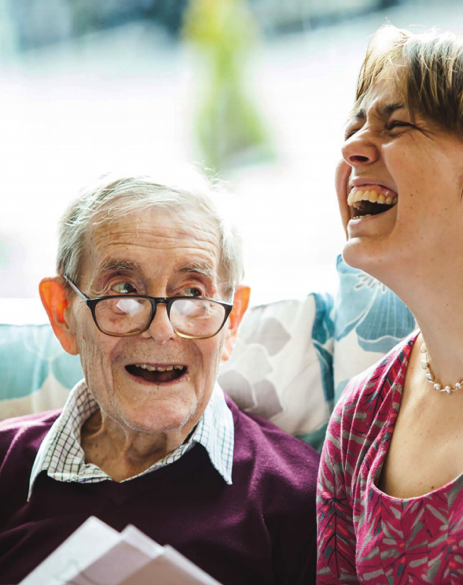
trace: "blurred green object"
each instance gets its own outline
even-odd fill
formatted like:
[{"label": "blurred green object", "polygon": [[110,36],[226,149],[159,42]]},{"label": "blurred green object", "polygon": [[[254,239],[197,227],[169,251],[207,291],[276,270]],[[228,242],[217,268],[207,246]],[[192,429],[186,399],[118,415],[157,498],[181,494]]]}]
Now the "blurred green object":
[{"label": "blurred green object", "polygon": [[191,0],[185,15],[184,36],[198,48],[204,60],[203,77],[199,76],[200,91],[195,123],[195,132],[204,165],[214,172],[237,165],[269,159],[275,157],[268,131],[249,89],[247,70],[251,55],[257,44],[258,35],[257,26],[244,0]]}]

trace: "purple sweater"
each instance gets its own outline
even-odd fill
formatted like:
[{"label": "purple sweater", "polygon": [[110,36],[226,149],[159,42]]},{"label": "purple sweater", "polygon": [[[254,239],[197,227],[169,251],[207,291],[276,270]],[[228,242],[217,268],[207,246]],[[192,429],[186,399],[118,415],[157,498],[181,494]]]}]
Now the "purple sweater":
[{"label": "purple sweater", "polygon": [[131,523],[160,544],[169,544],[225,585],[307,585],[315,582],[316,544],[315,493],[319,456],[310,446],[288,435],[267,421],[241,412],[231,400],[227,399],[233,415],[235,428],[235,443],[233,467],[233,485],[229,486],[213,467],[204,448],[197,445],[176,462],[133,480],[122,483],[107,481],[91,484],[66,483],[52,480],[43,471],[38,477],[29,503],[27,497],[30,473],[39,446],[58,415],[57,411],[13,419],[0,423],[0,585],[17,584],[90,516],[94,515],[119,531]]}]

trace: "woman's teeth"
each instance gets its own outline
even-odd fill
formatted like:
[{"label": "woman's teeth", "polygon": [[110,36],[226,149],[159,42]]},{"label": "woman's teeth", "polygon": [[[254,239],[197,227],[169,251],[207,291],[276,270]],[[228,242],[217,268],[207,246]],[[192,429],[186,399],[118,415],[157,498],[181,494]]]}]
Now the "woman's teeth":
[{"label": "woman's teeth", "polygon": [[375,190],[367,190],[363,191],[353,189],[349,194],[347,200],[349,206],[354,207],[358,207],[354,204],[364,201],[368,201],[372,203],[376,203],[391,206],[397,205],[397,196],[393,195],[387,195],[383,193],[379,193]]},{"label": "woman's teeth", "polygon": [[367,217],[369,217],[372,215],[370,214],[364,214],[366,215],[358,216],[354,216],[350,219],[359,219]]},{"label": "woman's teeth", "polygon": [[388,190],[382,191],[374,189],[362,189],[354,188],[349,194],[347,198],[348,205],[353,209],[353,217],[350,219],[358,219],[372,215],[378,215],[390,209],[397,204],[398,197],[395,193]]}]

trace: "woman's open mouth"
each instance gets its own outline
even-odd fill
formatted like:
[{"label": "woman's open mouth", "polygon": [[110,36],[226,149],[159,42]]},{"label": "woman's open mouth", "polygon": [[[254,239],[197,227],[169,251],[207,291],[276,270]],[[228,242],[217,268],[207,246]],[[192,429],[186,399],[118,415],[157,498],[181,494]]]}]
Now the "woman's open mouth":
[{"label": "woman's open mouth", "polygon": [[351,214],[351,219],[359,219],[362,217],[381,214],[389,210],[397,204],[398,198],[396,193],[379,185],[373,186],[364,186],[352,189],[348,196],[347,201]]},{"label": "woman's open mouth", "polygon": [[162,365],[156,366],[148,364],[136,363],[138,364],[130,364],[125,367],[126,371],[133,376],[153,384],[158,384],[169,383],[178,380],[186,374],[187,370],[187,366],[178,364],[172,365]]}]

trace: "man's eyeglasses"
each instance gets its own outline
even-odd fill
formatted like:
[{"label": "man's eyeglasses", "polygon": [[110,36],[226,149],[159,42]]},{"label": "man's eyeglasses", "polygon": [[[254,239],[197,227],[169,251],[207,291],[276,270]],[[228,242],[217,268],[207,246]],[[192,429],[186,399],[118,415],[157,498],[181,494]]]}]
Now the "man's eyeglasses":
[{"label": "man's eyeglasses", "polygon": [[141,334],[149,328],[156,314],[156,308],[158,304],[166,304],[167,314],[176,335],[189,339],[206,339],[217,335],[224,325],[233,307],[233,304],[200,297],[152,297],[144,295],[119,295],[105,296],[92,299],[80,291],[77,287],[68,277],[63,276],[76,293],[82,298],[90,309],[95,323],[99,330],[108,335],[117,337],[134,336]]}]

